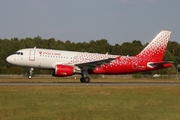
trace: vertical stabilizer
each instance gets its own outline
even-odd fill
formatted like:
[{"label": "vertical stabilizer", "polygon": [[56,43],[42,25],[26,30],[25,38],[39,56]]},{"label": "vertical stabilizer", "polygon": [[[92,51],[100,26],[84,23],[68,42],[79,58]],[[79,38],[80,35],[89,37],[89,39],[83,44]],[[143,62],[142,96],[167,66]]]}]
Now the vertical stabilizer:
[{"label": "vertical stabilizer", "polygon": [[164,55],[167,45],[168,42],[170,37],[171,31],[164,31],[166,30],[162,31],[147,45],[137,56],[138,57],[151,59],[153,61],[161,61]]}]

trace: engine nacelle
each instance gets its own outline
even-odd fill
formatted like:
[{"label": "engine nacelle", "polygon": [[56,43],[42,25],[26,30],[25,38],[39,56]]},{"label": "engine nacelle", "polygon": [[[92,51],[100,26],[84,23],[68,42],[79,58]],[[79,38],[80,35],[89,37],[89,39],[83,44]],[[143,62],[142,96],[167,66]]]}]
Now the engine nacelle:
[{"label": "engine nacelle", "polygon": [[60,76],[58,77],[72,76],[74,73],[74,67],[73,66],[61,65],[56,65],[55,69],[53,71],[52,76]]}]

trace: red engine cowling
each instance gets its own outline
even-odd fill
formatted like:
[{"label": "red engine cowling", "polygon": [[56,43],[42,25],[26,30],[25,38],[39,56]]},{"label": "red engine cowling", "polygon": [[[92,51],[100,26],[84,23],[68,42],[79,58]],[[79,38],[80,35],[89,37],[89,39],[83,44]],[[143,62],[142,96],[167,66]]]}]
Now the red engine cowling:
[{"label": "red engine cowling", "polygon": [[55,76],[63,77],[68,76],[72,76],[74,72],[74,67],[73,66],[61,65],[56,65],[55,71],[54,69],[52,75]]}]

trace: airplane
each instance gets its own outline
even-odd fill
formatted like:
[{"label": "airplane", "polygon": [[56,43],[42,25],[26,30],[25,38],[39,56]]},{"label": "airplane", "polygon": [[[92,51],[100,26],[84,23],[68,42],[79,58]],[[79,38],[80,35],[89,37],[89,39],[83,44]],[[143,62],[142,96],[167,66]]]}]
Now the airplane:
[{"label": "airplane", "polygon": [[85,83],[89,83],[91,79],[87,76],[90,74],[101,74],[108,75],[127,74],[156,70],[166,68],[168,68],[172,66],[172,62],[170,61],[164,61],[162,60],[170,37],[171,31],[162,30],[139,54],[132,56],[111,55],[107,54],[90,53],[85,52],[69,51],[60,50],[44,49],[33,47],[35,48],[27,48],[16,51],[15,53],[7,57],[6,60],[9,63],[16,65],[30,68],[30,73],[28,77],[30,80],[32,77],[32,75],[34,68],[52,70],[52,76],[61,77],[71,76],[75,74],[79,74],[83,77],[80,78],[80,82]]}]

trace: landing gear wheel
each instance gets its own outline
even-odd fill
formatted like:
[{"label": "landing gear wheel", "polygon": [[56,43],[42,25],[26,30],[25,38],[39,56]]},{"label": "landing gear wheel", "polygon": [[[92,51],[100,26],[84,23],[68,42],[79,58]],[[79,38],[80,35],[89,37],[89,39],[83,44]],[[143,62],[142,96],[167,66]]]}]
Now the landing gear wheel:
[{"label": "landing gear wheel", "polygon": [[90,82],[90,78],[88,77],[81,77],[80,80],[81,83],[89,83]]},{"label": "landing gear wheel", "polygon": [[90,82],[90,78],[89,77],[85,77],[84,79],[85,83],[89,83]]},{"label": "landing gear wheel", "polygon": [[32,79],[32,76],[30,75],[27,77],[30,79]]},{"label": "landing gear wheel", "polygon": [[85,82],[84,81],[84,77],[81,77],[80,80],[81,83]]}]

